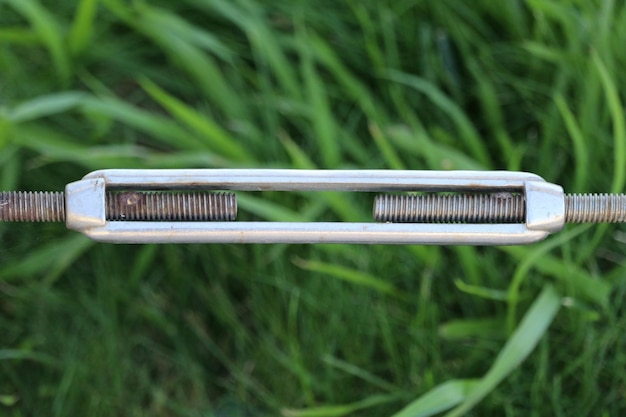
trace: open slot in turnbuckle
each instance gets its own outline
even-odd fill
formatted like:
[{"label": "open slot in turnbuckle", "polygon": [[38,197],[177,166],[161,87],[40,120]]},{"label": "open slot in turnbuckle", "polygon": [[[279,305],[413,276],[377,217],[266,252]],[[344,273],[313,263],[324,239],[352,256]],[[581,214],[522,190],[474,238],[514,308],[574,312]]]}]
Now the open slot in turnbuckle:
[{"label": "open slot in turnbuckle", "polygon": [[[113,169],[92,172],[79,181],[68,184],[65,190],[66,226],[99,241],[119,243],[333,243],[508,245],[535,242],[562,228],[565,222],[565,196],[562,188],[530,173],[498,171],[305,170],[227,169],[126,170]],[[236,221],[236,197],[229,191],[312,191],[379,192],[374,204],[374,222],[282,222]],[[175,195],[161,196],[155,191],[177,191]],[[197,190],[211,193],[196,194]]]}]

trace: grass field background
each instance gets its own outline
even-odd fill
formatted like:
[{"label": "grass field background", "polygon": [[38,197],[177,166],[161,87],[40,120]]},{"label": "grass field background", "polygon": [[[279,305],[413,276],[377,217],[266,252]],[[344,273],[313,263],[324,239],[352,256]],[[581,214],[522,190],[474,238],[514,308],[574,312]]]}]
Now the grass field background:
[{"label": "grass field background", "polygon": [[[570,226],[544,242],[524,247],[449,247],[325,245],[99,245],[57,224],[1,224],[0,229],[0,415],[15,416],[364,416],[496,415],[517,416],[605,416],[626,414],[625,260],[626,234],[621,226]],[[0,190],[55,190],[99,168],[188,168],[499,169],[531,171],[574,192],[622,192],[626,182],[626,136],[624,112],[626,77],[626,8],[621,1],[418,1],[335,1],[185,0],[181,1],[63,0],[0,0]],[[240,196],[241,215],[272,221],[368,220],[371,207],[351,194],[308,195],[278,193]]]}]

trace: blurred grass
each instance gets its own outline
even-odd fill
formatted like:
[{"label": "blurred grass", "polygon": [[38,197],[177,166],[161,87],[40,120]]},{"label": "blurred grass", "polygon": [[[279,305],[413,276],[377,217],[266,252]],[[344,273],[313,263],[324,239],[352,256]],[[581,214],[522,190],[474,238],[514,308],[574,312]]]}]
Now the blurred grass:
[{"label": "blurred grass", "polygon": [[[0,232],[0,415],[303,416],[379,415],[426,416],[450,410],[448,415],[622,415],[625,411],[625,234],[616,226],[572,227],[538,245],[505,248],[318,245],[172,245],[120,246],[95,244],[57,225],[2,224]],[[624,131],[626,7],[619,1],[506,0],[495,7],[490,1],[300,2],[189,0],[179,2],[102,0],[62,1],[0,0],[0,183],[4,189],[59,189],[91,170],[102,168],[253,167],[462,169],[506,169],[531,171],[574,192],[623,191],[626,174],[626,135]],[[328,193],[318,196],[267,193],[240,196],[241,209],[263,220],[353,219],[369,211],[356,196]]]}]

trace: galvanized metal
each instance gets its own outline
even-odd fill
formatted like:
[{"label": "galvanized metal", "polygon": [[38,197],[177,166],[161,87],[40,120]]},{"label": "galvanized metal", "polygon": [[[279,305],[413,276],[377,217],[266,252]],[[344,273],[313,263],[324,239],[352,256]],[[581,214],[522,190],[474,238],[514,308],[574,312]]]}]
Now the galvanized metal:
[{"label": "galvanized metal", "polygon": [[546,182],[539,176],[531,173],[503,171],[428,171],[406,170],[307,170],[285,169],[181,169],[149,170],[112,169],[95,171],[86,175],[83,180],[103,179],[108,189],[198,189],[256,191],[342,191],[346,192],[385,191],[445,191],[456,190],[477,191],[496,188],[505,191],[519,190],[529,181]]},{"label": "galvanized metal", "polygon": [[[68,226],[100,241],[127,243],[153,243],[162,242],[185,243],[297,243],[436,244],[466,244],[477,245],[500,244],[523,244],[540,240],[564,225],[563,209],[554,211],[554,195],[563,197],[561,188],[547,183],[537,175],[519,172],[443,171],[400,171],[372,170],[358,171],[225,169],[221,170],[106,170],[90,173],[80,181],[67,186],[73,198],[68,198]],[[526,211],[527,222],[518,224],[408,224],[346,222],[187,222],[107,222],[103,205],[105,190],[153,189],[262,191],[338,191],[349,192],[412,191],[503,192],[524,193],[527,200],[534,200],[536,204]],[[72,207],[69,202],[73,200],[81,203]]]},{"label": "galvanized metal", "polygon": [[[100,170],[66,186],[65,193],[0,193],[0,221],[65,221],[68,228],[79,231],[98,241],[121,243],[319,243],[503,245],[524,244],[536,242],[561,229],[566,222],[626,222],[626,195],[566,195],[561,187],[547,182],[537,175],[523,172],[491,171],[285,170],[221,169],[186,170]],[[235,192],[252,192],[256,191],[308,192],[312,191],[377,192],[390,193],[377,196],[374,206],[374,222],[279,222],[235,221],[237,210]]]},{"label": "galvanized metal", "polygon": [[618,223],[626,221],[626,195],[620,194],[570,194],[565,197],[566,208],[565,213],[567,223]]}]

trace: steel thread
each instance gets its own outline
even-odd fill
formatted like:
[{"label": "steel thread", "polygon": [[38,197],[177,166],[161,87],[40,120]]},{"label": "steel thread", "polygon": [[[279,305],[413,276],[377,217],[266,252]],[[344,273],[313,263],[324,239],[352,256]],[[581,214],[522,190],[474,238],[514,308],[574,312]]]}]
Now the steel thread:
[{"label": "steel thread", "polygon": [[[418,195],[393,195],[383,194],[375,197],[373,214],[375,221],[382,222],[453,223],[459,222],[466,223],[522,223],[525,219],[525,202],[522,194],[509,196],[476,194],[454,195],[428,194]],[[565,222],[570,223],[613,223],[626,222],[626,194],[565,194]]]},{"label": "steel thread", "polygon": [[566,194],[565,199],[565,220],[569,223],[613,223],[626,222],[626,194]]},{"label": "steel thread", "polygon": [[60,222],[65,220],[65,201],[63,192],[0,192],[0,221],[11,222]]},{"label": "steel thread", "polygon": [[525,218],[525,210],[524,197],[520,195],[512,195],[508,196],[475,194],[457,195],[426,194],[420,195],[396,195],[382,194],[375,197],[373,214],[375,221],[382,222],[448,223],[493,223],[497,222],[514,223],[523,223]]},{"label": "steel thread", "polygon": [[128,192],[107,192],[107,220],[116,221],[130,220],[137,221],[231,221],[236,219],[237,211],[236,197],[234,193],[183,193],[161,192],[143,192],[132,191]]},{"label": "steel thread", "polygon": [[[132,221],[231,221],[236,219],[237,213],[236,197],[234,193],[183,193],[161,192],[150,193],[144,192],[106,192],[106,212],[107,220],[119,221],[127,220]],[[0,222],[65,222],[65,192],[21,192],[0,192]]]}]

